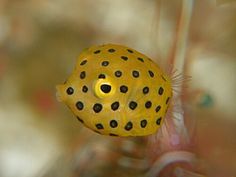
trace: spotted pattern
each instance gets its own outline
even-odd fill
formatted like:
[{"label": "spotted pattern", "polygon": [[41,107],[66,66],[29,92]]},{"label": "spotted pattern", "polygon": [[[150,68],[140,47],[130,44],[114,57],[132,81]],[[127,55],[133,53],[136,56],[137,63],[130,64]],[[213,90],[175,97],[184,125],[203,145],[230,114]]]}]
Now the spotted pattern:
[{"label": "spotted pattern", "polygon": [[84,104],[80,101],[79,100],[76,104],[76,106],[78,110],[82,110],[84,108]]},{"label": "spotted pattern", "polygon": [[97,50],[93,52],[95,53],[93,54],[98,54],[102,51],[99,50]]},{"label": "spotted pattern", "polygon": [[83,79],[86,77],[86,72],[84,71],[83,70],[80,74],[80,78]]},{"label": "spotted pattern", "polygon": [[115,128],[118,126],[118,122],[115,120],[111,120],[110,123],[110,127]]},{"label": "spotted pattern", "polygon": [[149,86],[148,88],[147,86],[143,88],[143,94],[148,94],[149,90]]},{"label": "spotted pattern", "polygon": [[147,120],[146,119],[142,119],[144,120],[141,120],[140,124],[141,128],[145,128],[147,124]]},{"label": "spotted pattern", "polygon": [[98,78],[99,78],[102,79],[100,78],[104,79],[107,77],[103,74],[99,74]]},{"label": "spotted pattern", "polygon": [[125,126],[125,128],[124,126],[125,130],[130,131],[133,127],[133,126],[132,122],[128,122]]},{"label": "spotted pattern", "polygon": [[[68,79],[63,88],[63,98],[66,98],[65,102],[76,115],[78,120],[86,126],[101,134],[106,134],[112,136],[141,136],[153,133],[159,128],[167,110],[168,110],[169,104],[172,94],[172,90],[169,77],[162,72],[153,62],[153,61],[144,55],[130,48],[117,45],[108,44],[89,49],[79,58],[78,65],[81,67],[76,67],[76,72],[73,73],[73,77]],[[99,79],[100,84],[98,90],[103,93],[104,98],[97,97],[94,93],[94,84]],[[81,88],[77,95],[77,88]]]},{"label": "spotted pattern", "polygon": [[137,59],[142,62],[144,62],[144,59],[140,57],[137,58]]},{"label": "spotted pattern", "polygon": [[117,77],[121,77],[122,76],[122,72],[119,70],[117,71],[115,71],[115,76]]},{"label": "spotted pattern", "polygon": [[115,52],[115,49],[110,49],[107,51],[111,53]]},{"label": "spotted pattern", "polygon": [[121,60],[122,58],[125,62],[126,60],[127,62],[128,58],[127,56],[121,56]]},{"label": "spotted pattern", "polygon": [[97,129],[104,129],[103,125],[101,123],[97,123],[99,124],[96,124]]},{"label": "spotted pattern", "polygon": [[157,112],[159,112],[161,108],[161,107],[162,106],[158,105],[155,110]]},{"label": "spotted pattern", "polygon": [[158,91],[158,94],[161,95],[162,95],[164,91],[163,87],[160,87]]},{"label": "spotted pattern", "polygon": [[133,50],[129,49],[126,50],[130,53],[133,53]]},{"label": "spotted pattern", "polygon": [[128,91],[128,87],[124,85],[123,85],[121,86],[120,87],[120,92],[125,93]]},{"label": "spotted pattern", "polygon": [[66,91],[68,95],[72,95],[74,93],[74,89],[72,87],[68,87]]},{"label": "spotted pattern", "polygon": [[151,108],[152,104],[152,102],[151,101],[147,101],[145,104],[145,106],[147,109]]},{"label": "spotted pattern", "polygon": [[95,103],[93,107],[93,109],[95,113],[99,113],[102,109],[103,108],[102,104],[98,103]]},{"label": "spotted pattern", "polygon": [[87,60],[83,60],[80,64],[81,66],[86,64],[87,62]]},{"label": "spotted pattern", "polygon": [[132,110],[136,109],[137,105],[138,105],[135,101],[131,101],[129,104],[129,108]]},{"label": "spotted pattern", "polygon": [[154,77],[154,73],[150,70],[148,72],[150,76],[150,77]]},{"label": "spotted pattern", "polygon": [[139,76],[139,72],[135,70],[133,72],[132,70],[132,75],[134,78],[138,78]]},{"label": "spotted pattern", "polygon": [[120,105],[118,101],[114,102],[111,104],[111,108],[114,112],[115,111],[119,108],[119,104]]},{"label": "spotted pattern", "polygon": [[156,120],[156,124],[159,125],[161,124],[162,117],[161,117]]},{"label": "spotted pattern", "polygon": [[109,65],[109,61],[104,61],[100,64],[103,66],[108,66]]},{"label": "spotted pattern", "polygon": [[166,104],[168,104],[170,97],[168,97],[166,101]]},{"label": "spotted pattern", "polygon": [[88,87],[84,85],[82,88],[82,92],[86,93],[88,91]]}]

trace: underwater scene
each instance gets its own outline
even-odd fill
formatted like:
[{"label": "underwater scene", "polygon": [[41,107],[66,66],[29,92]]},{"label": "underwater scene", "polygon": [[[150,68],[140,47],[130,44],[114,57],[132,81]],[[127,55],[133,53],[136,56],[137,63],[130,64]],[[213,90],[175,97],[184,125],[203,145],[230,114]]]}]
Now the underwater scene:
[{"label": "underwater scene", "polygon": [[90,0],[0,0],[0,177],[199,177],[236,177],[236,0],[230,0]]}]

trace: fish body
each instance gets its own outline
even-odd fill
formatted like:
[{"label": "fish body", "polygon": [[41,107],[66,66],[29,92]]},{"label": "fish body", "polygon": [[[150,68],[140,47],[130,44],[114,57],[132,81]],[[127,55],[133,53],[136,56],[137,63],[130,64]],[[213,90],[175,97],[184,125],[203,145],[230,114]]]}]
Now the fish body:
[{"label": "fish body", "polygon": [[124,46],[113,44],[107,44],[105,45],[93,46],[83,51],[78,58],[76,66],[73,72],[64,84],[57,86],[58,94],[59,99],[65,103],[77,117],[77,119],[87,127],[101,134],[113,136],[143,136],[155,133],[159,128],[163,122],[163,120],[169,106],[172,95],[172,87],[170,78],[159,66],[146,56],[135,50]]}]

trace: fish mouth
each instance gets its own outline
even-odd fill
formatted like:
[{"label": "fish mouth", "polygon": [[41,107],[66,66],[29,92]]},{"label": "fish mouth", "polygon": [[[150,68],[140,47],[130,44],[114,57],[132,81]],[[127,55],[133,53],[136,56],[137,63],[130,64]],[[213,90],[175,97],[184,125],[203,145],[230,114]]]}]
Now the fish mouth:
[{"label": "fish mouth", "polygon": [[63,95],[64,85],[57,85],[56,88],[56,99],[60,102],[61,102],[65,100],[65,96],[63,96],[64,94]]}]

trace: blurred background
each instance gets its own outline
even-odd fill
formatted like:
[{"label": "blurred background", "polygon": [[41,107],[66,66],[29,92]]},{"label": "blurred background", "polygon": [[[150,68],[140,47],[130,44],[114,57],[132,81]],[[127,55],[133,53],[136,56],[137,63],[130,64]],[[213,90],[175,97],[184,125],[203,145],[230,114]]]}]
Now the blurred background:
[{"label": "blurred background", "polygon": [[[155,0],[41,0],[0,0],[0,177],[68,177],[145,176],[151,167],[148,160],[146,142],[145,138],[116,138],[98,135],[80,124],[65,105],[57,102],[55,95],[55,85],[63,83],[72,71],[79,53],[85,48],[95,44],[116,43],[125,45],[144,53],[161,65],[165,65],[175,42],[175,37],[180,16],[182,0],[171,0],[165,1]],[[191,146],[189,150],[196,155],[196,162],[189,166],[183,165],[188,172],[177,173],[170,167],[162,168],[163,172],[168,169],[173,176],[193,176],[236,177],[236,14],[236,1],[230,0],[196,0],[194,3],[186,52],[186,74],[192,77],[187,90],[183,94],[186,98],[185,108],[188,113],[187,121],[191,120],[191,130],[194,126],[191,136]],[[156,176],[165,176],[158,173]]]}]

